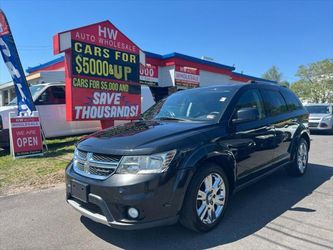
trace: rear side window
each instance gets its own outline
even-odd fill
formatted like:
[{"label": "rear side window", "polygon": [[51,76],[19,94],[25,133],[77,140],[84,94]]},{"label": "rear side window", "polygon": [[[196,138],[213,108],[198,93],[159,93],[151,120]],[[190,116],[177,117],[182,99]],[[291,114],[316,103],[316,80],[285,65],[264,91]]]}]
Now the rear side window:
[{"label": "rear side window", "polygon": [[262,89],[261,91],[262,93],[264,104],[267,116],[273,116],[281,114],[287,112],[287,106],[285,101],[281,94],[277,91],[271,90]]},{"label": "rear side window", "polygon": [[302,105],[298,98],[297,97],[294,93],[286,89],[285,89],[281,91],[281,92],[283,96],[286,101],[288,110],[290,111],[299,110],[297,109],[302,109]]}]

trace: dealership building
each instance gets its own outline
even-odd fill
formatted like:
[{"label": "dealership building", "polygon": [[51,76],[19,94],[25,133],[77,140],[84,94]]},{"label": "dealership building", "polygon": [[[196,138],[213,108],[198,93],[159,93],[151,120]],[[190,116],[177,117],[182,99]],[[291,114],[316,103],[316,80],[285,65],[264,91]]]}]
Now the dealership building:
[{"label": "dealership building", "polygon": [[[268,81],[260,78],[235,72],[235,67],[221,64],[205,58],[201,59],[178,53],[174,53],[161,55],[149,52],[145,52],[145,66],[141,66],[140,71],[140,83],[149,85],[156,100],[157,100],[175,91],[189,88],[200,87],[225,83],[248,83],[254,80],[261,81]],[[34,67],[30,67],[25,71],[28,73],[26,77],[29,84],[31,85],[50,82],[65,82],[65,69],[64,56],[53,60]],[[0,106],[6,105],[10,100],[14,98],[15,94],[13,82],[7,82],[0,85]]]}]

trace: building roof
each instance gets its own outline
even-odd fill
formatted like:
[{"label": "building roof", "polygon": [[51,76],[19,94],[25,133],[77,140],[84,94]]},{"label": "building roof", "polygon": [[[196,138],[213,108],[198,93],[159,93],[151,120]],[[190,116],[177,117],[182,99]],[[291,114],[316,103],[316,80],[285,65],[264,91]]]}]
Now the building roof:
[{"label": "building roof", "polygon": [[145,51],[144,53],[145,53],[147,57],[154,58],[162,60],[173,58],[178,58],[183,59],[189,61],[198,63],[215,67],[220,68],[226,69],[231,71],[235,70],[235,67],[224,65],[219,63],[213,62],[198,58],[182,54],[175,52],[164,55],[160,55],[155,53]]},{"label": "building roof", "polygon": [[249,80],[261,81],[273,83],[278,83],[275,81],[265,79],[252,76],[240,73],[234,72],[233,71],[233,75],[241,77],[251,79]]},{"label": "building roof", "polygon": [[[187,61],[192,65],[197,66],[202,69],[218,73],[221,72],[230,75],[232,79],[238,81],[247,82],[253,80],[260,81],[264,81],[273,83],[277,83],[276,81],[272,81],[261,78],[239,73],[235,72],[234,73],[235,67],[222,64],[190,56],[175,52],[169,54],[163,55],[158,54],[146,51],[144,52],[147,58],[157,62],[168,62],[173,61],[184,62],[185,66]],[[30,67],[25,71],[29,74],[44,70],[49,70],[54,69],[52,70],[60,69],[63,65],[64,60],[64,56],[62,56],[42,64],[32,67]]]},{"label": "building roof", "polygon": [[58,63],[60,63],[64,61],[64,56],[62,56],[47,62],[39,65],[37,66],[32,67],[28,67],[26,70],[26,72],[30,74],[30,73],[41,70],[48,67]]}]

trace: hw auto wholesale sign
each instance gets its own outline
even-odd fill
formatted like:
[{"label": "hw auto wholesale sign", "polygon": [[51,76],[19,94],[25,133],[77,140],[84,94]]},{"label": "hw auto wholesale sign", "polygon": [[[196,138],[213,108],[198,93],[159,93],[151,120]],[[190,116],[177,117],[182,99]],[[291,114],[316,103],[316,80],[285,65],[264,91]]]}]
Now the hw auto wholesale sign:
[{"label": "hw auto wholesale sign", "polygon": [[140,83],[143,84],[150,86],[158,86],[158,66],[156,65],[147,64],[145,65],[140,65]]},{"label": "hw auto wholesale sign", "polygon": [[38,112],[34,111],[32,116],[18,116],[13,113],[10,113],[9,126],[10,130],[11,148],[12,154],[14,158],[18,158],[22,157],[29,156],[43,155],[43,146],[41,133],[40,122]]},{"label": "hw auto wholesale sign", "polygon": [[67,120],[134,120],[140,115],[141,103],[141,89],[139,83],[139,61],[140,49],[114,26],[108,21],[99,23],[60,33],[54,36],[54,52],[57,53],[65,52],[66,86],[66,114]]},{"label": "hw auto wholesale sign", "polygon": [[190,67],[176,65],[175,70],[175,82],[176,86],[184,87],[189,88],[194,88],[199,87],[200,78],[199,73],[200,75],[199,69]]}]

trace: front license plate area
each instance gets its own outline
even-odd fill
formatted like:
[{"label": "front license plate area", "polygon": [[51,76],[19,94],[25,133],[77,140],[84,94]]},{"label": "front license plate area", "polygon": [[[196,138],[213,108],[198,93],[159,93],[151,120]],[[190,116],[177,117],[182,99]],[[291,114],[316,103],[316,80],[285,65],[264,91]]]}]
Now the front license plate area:
[{"label": "front license plate area", "polygon": [[86,203],[88,200],[88,184],[83,183],[75,180],[72,180],[71,183],[71,196],[81,201]]}]

